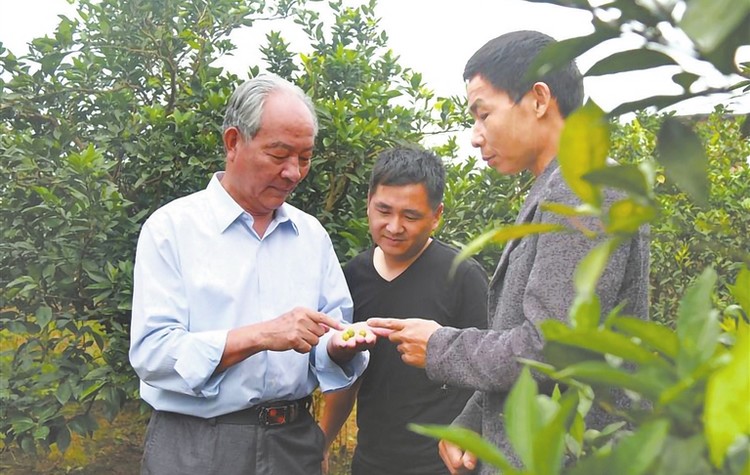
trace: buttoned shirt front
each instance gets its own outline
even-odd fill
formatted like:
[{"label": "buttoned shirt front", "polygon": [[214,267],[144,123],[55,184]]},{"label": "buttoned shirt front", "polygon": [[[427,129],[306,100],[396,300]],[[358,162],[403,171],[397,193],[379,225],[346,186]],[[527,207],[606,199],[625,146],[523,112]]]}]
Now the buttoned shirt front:
[{"label": "buttoned shirt front", "polygon": [[220,183],[222,172],[214,175],[206,189],[174,201],[157,210],[144,224],[139,238],[135,261],[130,360],[141,380],[140,396],[155,409],[203,417],[213,417],[270,401],[299,399],[312,393],[318,385],[325,391],[349,387],[365,369],[369,356],[367,352],[359,353],[347,365],[339,366],[330,359],[325,347],[332,333],[328,332],[308,355],[293,351],[261,351],[222,372],[216,373],[230,329],[273,319],[297,307],[307,307],[343,321],[351,322],[352,302],[342,271],[328,235],[317,219],[286,203],[279,208],[264,235],[260,237],[252,228],[253,218],[236,203]]}]

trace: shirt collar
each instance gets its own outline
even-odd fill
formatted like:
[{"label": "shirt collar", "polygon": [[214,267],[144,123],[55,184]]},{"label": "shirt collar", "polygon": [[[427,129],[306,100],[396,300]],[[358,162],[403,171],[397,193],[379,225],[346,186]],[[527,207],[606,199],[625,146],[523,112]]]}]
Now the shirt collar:
[{"label": "shirt collar", "polygon": [[[220,181],[224,175],[224,171],[216,172],[212,177],[207,187],[207,191],[211,201],[211,206],[220,232],[222,233],[242,215],[245,211],[228,193],[221,184]],[[294,208],[286,203],[283,203],[281,207],[275,211],[272,228],[278,227],[278,226],[288,222],[293,231],[298,235],[299,231],[291,212]]]}]

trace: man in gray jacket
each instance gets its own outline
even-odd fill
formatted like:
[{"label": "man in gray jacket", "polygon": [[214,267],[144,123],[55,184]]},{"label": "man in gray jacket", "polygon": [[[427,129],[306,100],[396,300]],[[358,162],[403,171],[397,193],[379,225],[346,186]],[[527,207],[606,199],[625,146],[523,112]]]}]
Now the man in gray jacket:
[{"label": "man in gray jacket", "polygon": [[[501,414],[506,396],[521,373],[520,358],[542,361],[543,340],[539,327],[542,321],[552,318],[565,321],[575,296],[573,274],[579,261],[601,241],[588,238],[579,233],[550,233],[528,236],[507,243],[490,284],[488,305],[490,330],[445,328],[433,321],[419,319],[397,320],[374,318],[367,322],[379,334],[398,344],[404,363],[425,368],[428,376],[434,380],[477,390],[454,423],[476,431],[510,455],[512,450],[505,436]],[[467,82],[468,103],[474,120],[472,144],[481,150],[482,159],[501,174],[515,174],[528,170],[536,179],[515,223],[552,223],[569,225],[563,217],[542,209],[541,202],[553,202],[576,207],[580,202],[564,181],[556,160],[560,138],[566,117],[583,103],[582,75],[572,61],[533,83],[524,77],[532,62],[543,48],[555,40],[536,31],[518,31],[499,36],[481,47],[466,64],[464,78]],[[605,315],[619,303],[625,302],[623,313],[646,318],[648,311],[648,228],[643,228],[637,236],[621,245],[614,253],[598,284],[597,291]],[[440,445],[441,455],[451,473],[467,473],[478,467],[476,457],[443,440]],[[607,190],[605,194],[605,207],[623,195]],[[583,226],[595,228],[600,224],[593,218],[580,220]],[[495,473],[491,467],[479,466],[481,474]],[[591,426],[600,426],[603,421],[591,421]]]}]

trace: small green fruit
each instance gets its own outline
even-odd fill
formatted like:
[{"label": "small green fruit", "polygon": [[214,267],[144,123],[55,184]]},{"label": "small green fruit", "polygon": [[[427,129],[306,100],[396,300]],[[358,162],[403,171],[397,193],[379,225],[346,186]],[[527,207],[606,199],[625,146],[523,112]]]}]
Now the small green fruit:
[{"label": "small green fruit", "polygon": [[353,329],[351,328],[347,328],[342,335],[342,339],[345,341],[347,341],[355,335],[355,333]]}]

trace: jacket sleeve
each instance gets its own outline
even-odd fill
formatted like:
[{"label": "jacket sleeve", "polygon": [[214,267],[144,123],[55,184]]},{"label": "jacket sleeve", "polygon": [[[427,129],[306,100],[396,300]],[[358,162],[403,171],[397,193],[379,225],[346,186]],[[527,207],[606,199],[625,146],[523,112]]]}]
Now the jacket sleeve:
[{"label": "jacket sleeve", "polygon": [[[560,233],[551,233],[524,237],[508,257],[509,264],[502,283],[503,288],[495,308],[490,308],[491,330],[442,328],[435,332],[428,342],[426,368],[429,377],[434,380],[484,391],[508,392],[519,376],[522,365],[516,360],[520,357],[543,362],[543,341],[539,325],[548,318],[567,322],[569,309],[575,297],[573,275],[578,262],[603,240],[588,238],[578,231]],[[615,306],[629,256],[630,242],[620,246],[611,257],[597,288],[604,316]],[[580,204],[559,176],[552,184],[542,200],[576,206]],[[571,227],[566,218],[537,208],[533,215],[533,222],[556,223]],[[581,224],[593,230],[601,225],[597,218],[579,219]],[[613,192],[606,197],[605,207],[611,204],[617,197]]]}]

